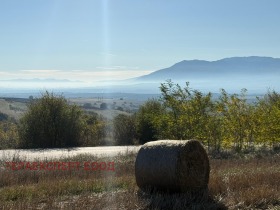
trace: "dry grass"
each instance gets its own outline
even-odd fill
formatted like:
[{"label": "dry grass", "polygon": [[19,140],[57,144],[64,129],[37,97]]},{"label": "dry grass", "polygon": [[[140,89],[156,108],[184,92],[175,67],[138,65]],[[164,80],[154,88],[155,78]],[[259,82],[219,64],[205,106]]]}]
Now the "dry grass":
[{"label": "dry grass", "polygon": [[[259,158],[254,157],[238,159],[210,159],[211,169],[209,187],[209,197],[200,197],[198,200],[193,194],[162,194],[158,193],[146,194],[139,191],[135,181],[134,170],[135,155],[129,154],[108,159],[86,156],[81,156],[71,159],[71,161],[101,161],[106,160],[115,162],[116,171],[98,171],[90,172],[82,170],[78,172],[60,171],[47,172],[11,171],[0,171],[0,209],[113,209],[280,209],[280,155],[276,155]],[[60,161],[70,161],[68,158]]]},{"label": "dry grass", "polygon": [[212,160],[211,163],[212,167],[209,186],[210,194],[217,200],[219,200],[224,203],[232,209],[252,208],[261,209],[266,209],[270,206],[278,206],[280,209],[280,165],[279,163],[280,159],[279,155],[272,156],[274,157],[254,158],[248,160],[244,159],[224,160]]},{"label": "dry grass", "polygon": [[27,109],[26,103],[22,102],[10,101],[8,101],[4,99],[0,99],[0,112],[4,113],[8,115],[13,118],[17,119],[18,120]]}]

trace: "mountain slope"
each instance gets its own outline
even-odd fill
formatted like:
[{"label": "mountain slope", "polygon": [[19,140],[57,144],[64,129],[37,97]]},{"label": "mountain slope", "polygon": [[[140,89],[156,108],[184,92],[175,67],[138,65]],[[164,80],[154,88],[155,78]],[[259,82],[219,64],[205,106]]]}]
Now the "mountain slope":
[{"label": "mountain slope", "polygon": [[132,92],[136,84],[141,84],[141,92],[159,92],[159,88],[160,84],[170,79],[174,82],[183,85],[187,82],[190,82],[191,88],[197,89],[204,91],[219,92],[220,89],[223,88],[230,92],[238,93],[242,88],[246,88],[251,93],[264,93],[269,89],[273,89],[280,92],[280,58],[253,56],[249,57],[238,57],[226,58],[215,61],[193,60],[185,60],[175,64],[171,67],[159,70],[149,74],[126,81],[128,85],[126,89]]},{"label": "mountain slope", "polygon": [[147,82],[152,82],[163,81],[168,79],[177,80],[187,80],[205,78],[213,78],[236,77],[258,75],[264,75],[279,74],[280,70],[280,58],[262,57],[254,56],[249,57],[237,57],[227,58],[215,61],[191,60],[189,61],[185,60],[180,62],[168,68],[162,69],[147,75],[142,76],[135,79],[136,81]]}]

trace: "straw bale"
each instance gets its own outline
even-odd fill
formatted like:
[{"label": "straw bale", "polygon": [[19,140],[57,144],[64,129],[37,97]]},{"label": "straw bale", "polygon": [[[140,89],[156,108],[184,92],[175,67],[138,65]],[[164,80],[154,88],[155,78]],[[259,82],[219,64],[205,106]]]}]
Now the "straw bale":
[{"label": "straw bale", "polygon": [[138,153],[135,164],[135,170],[136,182],[139,188],[143,190],[148,189],[155,189],[173,192],[185,192],[204,189],[207,189],[209,178],[209,173],[210,169],[208,156],[205,150],[198,140],[159,140],[158,141],[148,142],[142,146]]}]

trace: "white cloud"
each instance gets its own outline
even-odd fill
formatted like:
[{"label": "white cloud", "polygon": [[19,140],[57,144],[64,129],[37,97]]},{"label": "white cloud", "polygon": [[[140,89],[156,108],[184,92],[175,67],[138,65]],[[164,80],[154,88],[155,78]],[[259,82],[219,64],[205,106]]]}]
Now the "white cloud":
[{"label": "white cloud", "polygon": [[65,79],[73,81],[93,82],[99,81],[110,80],[118,80],[127,79],[140,76],[151,73],[153,71],[143,70],[134,70],[137,68],[130,70],[125,68],[121,68],[124,66],[115,66],[107,68],[103,68],[103,70],[71,70],[67,71],[57,70],[30,70],[10,71],[12,72],[4,71],[0,71],[0,80],[21,79],[32,79],[36,78],[43,79],[49,78],[56,79],[60,80]]},{"label": "white cloud", "polygon": [[20,70],[21,72],[34,73],[38,74],[39,73],[44,73],[42,74],[49,73],[59,72],[62,70]]},{"label": "white cloud", "polygon": [[118,56],[116,54],[108,53],[100,53],[101,55],[106,56]]},{"label": "white cloud", "polygon": [[[6,76],[11,74],[9,72],[1,71],[0,70],[0,75],[2,76]],[[2,78],[2,77],[1,76],[1,78]]]},{"label": "white cloud", "polygon": [[95,68],[99,69],[110,70],[112,70],[125,69],[128,67],[124,66],[99,66]]},{"label": "white cloud", "polygon": [[[57,70],[30,70],[8,71],[0,71],[0,88],[64,88],[89,87],[109,85],[112,84],[112,81],[123,80],[140,76],[151,73],[153,71],[141,70],[133,70],[123,69],[119,66],[111,70],[91,70],[93,71],[85,70],[71,70],[67,71]],[[35,78],[40,80],[34,80],[31,82],[15,82],[9,80],[22,79],[30,80]],[[69,82],[61,81],[59,80],[69,80]],[[48,79],[54,79],[56,80],[51,81]],[[47,79],[49,80],[43,80]]]}]

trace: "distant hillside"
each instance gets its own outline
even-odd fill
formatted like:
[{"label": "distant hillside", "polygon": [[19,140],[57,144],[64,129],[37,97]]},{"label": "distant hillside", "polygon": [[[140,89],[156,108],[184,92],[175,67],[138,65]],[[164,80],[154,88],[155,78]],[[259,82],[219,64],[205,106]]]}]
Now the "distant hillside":
[{"label": "distant hillside", "polygon": [[0,79],[0,96],[15,96],[19,97],[23,92],[28,98],[28,95],[36,95],[40,90],[50,88],[58,92],[62,92],[69,95],[87,95],[91,93],[128,93],[133,94],[137,93],[142,94],[160,94],[160,84],[165,82],[169,79],[183,86],[186,82],[190,82],[190,87],[205,92],[219,93],[221,88],[231,93],[238,93],[242,88],[246,88],[250,94],[261,94],[266,93],[268,89],[273,89],[280,92],[280,58],[253,56],[250,57],[238,57],[226,58],[215,61],[193,60],[185,60],[175,64],[170,67],[156,71],[150,74],[139,77],[126,80],[105,81],[94,84],[91,86],[78,81],[48,79],[18,80],[5,81]]},{"label": "distant hillside", "polygon": [[150,74],[128,80],[129,86],[125,89],[133,92],[134,88],[141,87],[141,92],[159,92],[159,88],[160,84],[170,79],[174,82],[182,85],[186,82],[190,82],[190,87],[196,89],[207,92],[209,91],[217,93],[223,88],[230,92],[238,93],[242,88],[246,88],[251,93],[266,93],[268,89],[273,89],[280,92],[280,58],[254,56],[249,57],[237,57],[227,58],[215,61],[193,60],[185,60],[177,63],[170,67],[156,71]]},{"label": "distant hillside", "polygon": [[168,68],[162,69],[147,75],[136,78],[135,77],[135,81],[142,82],[148,82],[163,81],[167,79],[178,80],[188,80],[206,78],[215,78],[236,77],[259,75],[270,75],[275,74],[279,76],[280,70],[280,58],[263,57],[253,56],[250,57],[237,57],[227,58],[215,61],[193,60],[185,60],[178,63]]}]

